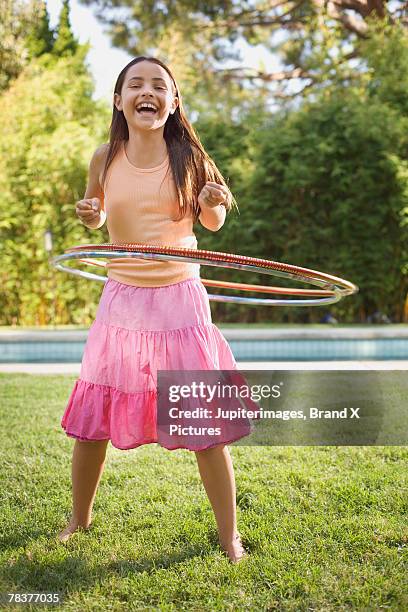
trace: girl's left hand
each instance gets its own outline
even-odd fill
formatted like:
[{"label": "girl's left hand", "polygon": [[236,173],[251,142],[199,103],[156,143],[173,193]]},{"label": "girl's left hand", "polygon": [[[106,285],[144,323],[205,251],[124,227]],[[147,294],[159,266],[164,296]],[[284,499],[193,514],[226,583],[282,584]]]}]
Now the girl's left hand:
[{"label": "girl's left hand", "polygon": [[198,202],[200,206],[213,208],[225,202],[229,193],[227,188],[223,185],[220,185],[214,182],[206,182],[198,197]]}]

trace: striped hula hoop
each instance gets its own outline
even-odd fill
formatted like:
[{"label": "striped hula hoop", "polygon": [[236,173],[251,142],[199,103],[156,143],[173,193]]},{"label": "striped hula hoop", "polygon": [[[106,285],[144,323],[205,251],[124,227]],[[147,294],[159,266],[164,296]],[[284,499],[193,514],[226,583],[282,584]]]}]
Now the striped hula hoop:
[{"label": "striped hula hoop", "polygon": [[186,262],[225,268],[231,268],[281,277],[308,283],[320,287],[320,290],[277,287],[204,279],[200,280],[205,286],[210,287],[302,297],[298,299],[279,299],[244,297],[225,295],[207,295],[211,301],[258,305],[287,306],[316,306],[336,303],[345,296],[358,292],[359,288],[347,280],[311,269],[264,259],[213,251],[165,246],[160,246],[132,243],[104,243],[79,245],[66,249],[63,254],[52,258],[51,263],[56,269],[89,279],[106,282],[108,277],[63,265],[59,262],[76,259],[88,265],[106,267],[106,263],[98,259],[131,258]]}]

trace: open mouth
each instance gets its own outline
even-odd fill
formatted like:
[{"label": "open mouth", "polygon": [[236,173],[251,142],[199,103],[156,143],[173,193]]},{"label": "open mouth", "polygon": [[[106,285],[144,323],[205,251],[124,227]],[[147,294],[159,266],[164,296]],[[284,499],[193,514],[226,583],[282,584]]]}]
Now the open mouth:
[{"label": "open mouth", "polygon": [[156,110],[151,107],[143,107],[143,106],[137,109],[136,108],[137,113],[143,116],[152,116],[156,114],[157,114],[157,110]]}]

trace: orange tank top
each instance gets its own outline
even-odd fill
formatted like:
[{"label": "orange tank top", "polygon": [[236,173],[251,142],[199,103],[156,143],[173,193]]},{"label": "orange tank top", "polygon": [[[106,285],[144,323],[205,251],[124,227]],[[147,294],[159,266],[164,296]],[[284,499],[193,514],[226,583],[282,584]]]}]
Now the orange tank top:
[{"label": "orange tank top", "polygon": [[[104,206],[110,243],[124,243],[129,242],[165,246],[174,246],[197,249],[197,240],[193,230],[193,218],[190,212],[179,223],[172,220],[178,215],[179,206],[168,155],[160,165],[147,169],[140,169],[131,164],[127,157],[123,141],[117,154],[109,167],[104,186]],[[130,258],[117,258],[108,260],[106,268],[108,277],[125,284],[137,286],[163,286],[173,284],[187,279],[200,277],[200,265],[191,263]]]}]

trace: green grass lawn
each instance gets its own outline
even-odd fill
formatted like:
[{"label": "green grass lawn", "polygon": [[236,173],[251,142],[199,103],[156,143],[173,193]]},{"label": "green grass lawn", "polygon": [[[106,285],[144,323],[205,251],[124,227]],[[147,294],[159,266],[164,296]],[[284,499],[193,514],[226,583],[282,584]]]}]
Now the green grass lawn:
[{"label": "green grass lawn", "polygon": [[77,611],[112,610],[214,611],[221,610],[408,610],[407,575],[408,556],[407,487],[408,448],[396,447],[230,447],[236,472],[239,529],[251,557],[233,567],[218,549],[215,522],[198,473],[194,453],[181,450],[171,452],[153,444],[123,452],[109,445],[106,466],[95,502],[92,531],[76,534],[66,546],[56,541],[57,532],[64,527],[71,511],[71,455],[74,442],[59,425],[75,376],[37,376],[26,374],[0,374],[1,435],[0,591],[61,592],[65,601],[60,609]]}]

